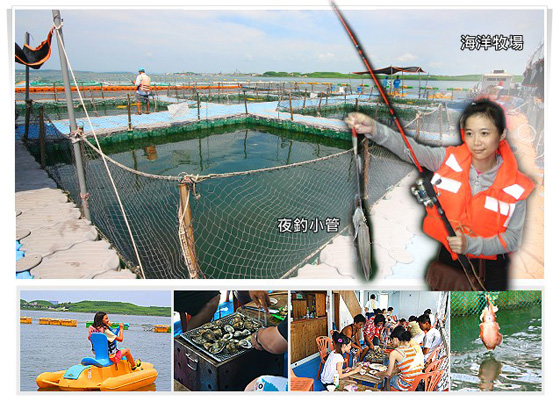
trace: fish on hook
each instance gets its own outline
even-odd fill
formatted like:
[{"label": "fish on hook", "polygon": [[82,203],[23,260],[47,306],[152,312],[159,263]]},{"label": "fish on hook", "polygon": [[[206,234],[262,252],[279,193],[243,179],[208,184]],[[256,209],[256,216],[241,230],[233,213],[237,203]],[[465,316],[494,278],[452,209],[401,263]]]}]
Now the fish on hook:
[{"label": "fish on hook", "polygon": [[486,348],[489,350],[493,350],[502,343],[503,336],[500,332],[500,327],[496,320],[496,313],[499,309],[493,305],[488,296],[486,294],[487,305],[484,309],[480,317],[482,323],[480,325],[480,333],[479,335]]}]

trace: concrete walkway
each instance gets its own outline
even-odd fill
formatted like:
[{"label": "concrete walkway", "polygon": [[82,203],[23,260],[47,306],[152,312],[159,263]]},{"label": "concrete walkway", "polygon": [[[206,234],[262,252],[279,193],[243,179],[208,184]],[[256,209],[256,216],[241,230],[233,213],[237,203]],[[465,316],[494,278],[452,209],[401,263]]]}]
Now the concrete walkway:
[{"label": "concrete walkway", "polygon": [[17,235],[23,237],[20,241],[22,246],[20,250],[25,252],[25,256],[17,262],[16,267],[20,269],[40,263],[28,271],[35,278],[109,278],[128,279],[137,277],[129,270],[118,270],[120,262],[117,254],[106,240],[99,240],[96,228],[87,219],[80,219],[80,211],[56,185],[30,154],[21,141],[15,141],[15,198]]}]

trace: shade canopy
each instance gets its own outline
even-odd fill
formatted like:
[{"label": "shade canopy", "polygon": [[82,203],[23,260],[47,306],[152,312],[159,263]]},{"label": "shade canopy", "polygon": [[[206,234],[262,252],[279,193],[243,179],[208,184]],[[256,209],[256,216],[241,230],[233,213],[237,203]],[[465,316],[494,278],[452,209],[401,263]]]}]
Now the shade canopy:
[{"label": "shade canopy", "polygon": [[[385,68],[375,69],[373,72],[376,74],[381,74],[392,75],[400,72],[405,73],[426,73],[422,68],[417,66],[405,67],[400,67],[390,66]],[[353,74],[362,75],[369,74],[369,71],[365,71],[361,72],[353,72]]]}]

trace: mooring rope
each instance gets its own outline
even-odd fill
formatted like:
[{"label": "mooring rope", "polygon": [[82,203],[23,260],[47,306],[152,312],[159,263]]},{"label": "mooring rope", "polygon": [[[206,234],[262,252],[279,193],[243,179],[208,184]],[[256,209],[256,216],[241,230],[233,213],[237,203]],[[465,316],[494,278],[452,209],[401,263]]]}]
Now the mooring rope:
[{"label": "mooring rope", "polygon": [[84,138],[82,137],[83,142],[105,159],[119,167],[134,174],[148,178],[171,181],[181,182],[186,178],[198,183],[206,180],[218,178],[227,178],[237,176],[248,175],[296,167],[326,160],[340,156],[351,152],[351,149],[319,158],[311,160],[293,163],[287,165],[264,168],[259,169],[227,173],[218,173],[203,175],[199,175],[184,173],[174,176],[152,174],[133,169],[113,159],[105,154]]},{"label": "mooring rope", "polygon": [[[146,277],[133,234],[117,188],[107,164],[106,158],[103,152],[100,152],[108,175],[113,188],[128,231],[132,242],[133,248],[137,258],[139,267],[143,277],[145,279]],[[54,23],[53,25],[57,33],[57,38],[63,51],[65,60],[68,64],[68,68],[72,76],[73,81],[76,86],[76,90],[83,108],[97,145],[100,151],[101,151],[101,147],[91,120],[84,103],[82,95],[66,51],[64,43],[61,39],[60,32],[59,30],[62,28],[62,24],[57,27]]]}]

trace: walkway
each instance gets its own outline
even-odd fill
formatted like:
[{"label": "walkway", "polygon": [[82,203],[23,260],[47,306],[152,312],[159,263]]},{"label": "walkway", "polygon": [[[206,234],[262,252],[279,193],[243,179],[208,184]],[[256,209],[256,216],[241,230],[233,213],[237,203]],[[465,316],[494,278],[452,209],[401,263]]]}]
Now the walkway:
[{"label": "walkway", "polygon": [[16,234],[22,246],[20,250],[25,252],[25,256],[17,261],[16,269],[21,270],[34,266],[28,271],[33,278],[105,278],[128,279],[137,277],[129,270],[118,270],[120,263],[119,257],[107,241],[98,239],[98,232],[91,222],[80,218],[80,212],[76,205],[69,202],[66,194],[61,191],[29,153],[21,141],[16,140],[15,149],[15,178]]}]

